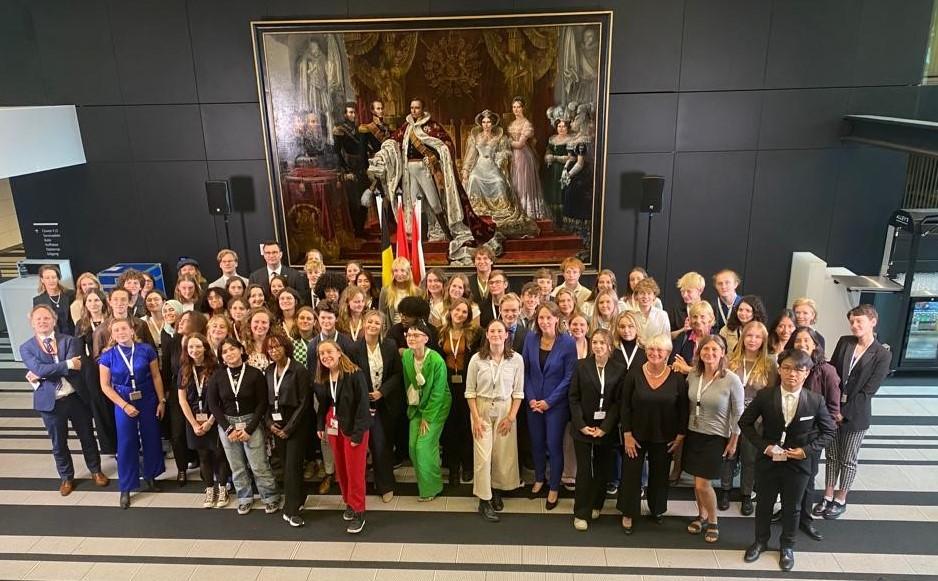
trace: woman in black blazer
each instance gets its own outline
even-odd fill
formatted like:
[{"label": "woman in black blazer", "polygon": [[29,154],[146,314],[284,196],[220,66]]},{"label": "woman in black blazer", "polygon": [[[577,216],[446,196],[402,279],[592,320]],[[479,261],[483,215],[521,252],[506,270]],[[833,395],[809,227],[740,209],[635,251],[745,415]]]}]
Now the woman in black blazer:
[{"label": "woman in black blazer", "polygon": [[401,359],[395,341],[381,338],[385,323],[383,312],[368,309],[363,316],[363,337],[356,342],[352,359],[364,373],[368,381],[370,408],[373,418],[369,439],[376,490],[384,503],[389,503],[394,497],[395,479],[393,471],[394,459],[392,447],[395,440],[395,428],[404,407]]},{"label": "woman in black blazer", "polygon": [[269,432],[273,435],[274,453],[279,457],[282,470],[284,495],[283,518],[291,527],[300,527],[305,524],[300,514],[301,507],[305,504],[305,494],[303,490],[303,476],[305,452],[311,419],[312,377],[306,367],[292,358],[294,344],[288,337],[279,332],[268,334],[264,341],[264,350],[271,362],[265,373],[269,403],[265,420]]},{"label": "woman in black blazer", "polygon": [[648,360],[638,369],[627,375],[621,395],[620,424],[623,432],[625,455],[617,507],[623,513],[622,524],[625,534],[631,534],[634,519],[641,514],[641,485],[643,460],[648,459],[648,483],[646,496],[651,518],[660,525],[667,510],[669,487],[669,474],[672,456],[682,445],[687,428],[689,406],[687,381],[684,375],[671,370],[666,364],[672,349],[672,343],[669,335],[663,334],[648,339],[645,347]]},{"label": "woman in black blazer", "polygon": [[572,378],[568,394],[572,427],[572,434],[578,469],[576,483],[574,507],[574,527],[578,530],[588,530],[588,519],[598,520],[605,498],[607,479],[611,472],[618,436],[619,396],[627,370],[624,364],[611,360],[612,344],[611,334],[606,329],[596,329],[591,338],[592,355],[579,361]]},{"label": "woman in black blazer", "polygon": [[70,309],[75,297],[74,291],[67,289],[61,285],[59,272],[58,268],[52,265],[44,265],[39,268],[38,273],[40,280],[38,291],[40,294],[33,298],[33,307],[41,304],[50,306],[55,312],[57,316],[56,323],[56,333],[75,336],[75,325],[72,319]]},{"label": "woman in black blazer", "polygon": [[889,351],[875,339],[874,330],[878,321],[878,313],[872,305],[864,304],[850,310],[847,315],[852,335],[840,338],[833,352],[831,363],[837,370],[841,378],[841,405],[839,417],[834,418],[838,425],[837,434],[827,449],[826,488],[822,502],[824,519],[835,519],[846,511],[846,497],[856,475],[858,454],[864,437],[870,425],[872,412],[871,401],[890,370],[891,358]]},{"label": "woman in black blazer", "polygon": [[365,523],[365,478],[369,431],[372,421],[369,409],[367,380],[363,372],[344,354],[336,341],[329,339],[319,342],[315,355],[316,367],[314,392],[319,405],[317,416],[317,434],[321,438],[327,438],[333,453],[336,474],[346,506],[343,519],[349,523],[346,532],[353,534],[360,533]]}]

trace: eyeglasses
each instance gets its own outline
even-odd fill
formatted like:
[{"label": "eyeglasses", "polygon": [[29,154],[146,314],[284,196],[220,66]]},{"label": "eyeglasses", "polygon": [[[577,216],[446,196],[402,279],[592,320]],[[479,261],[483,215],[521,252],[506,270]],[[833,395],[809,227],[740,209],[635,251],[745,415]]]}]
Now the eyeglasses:
[{"label": "eyeglasses", "polygon": [[810,370],[806,367],[797,367],[783,364],[778,369],[783,372],[794,373],[798,373],[807,372]]}]

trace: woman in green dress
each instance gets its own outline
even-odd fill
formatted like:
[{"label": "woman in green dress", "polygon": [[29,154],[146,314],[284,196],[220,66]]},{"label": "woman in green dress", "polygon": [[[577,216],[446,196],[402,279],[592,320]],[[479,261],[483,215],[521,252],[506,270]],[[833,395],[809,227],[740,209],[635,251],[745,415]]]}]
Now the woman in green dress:
[{"label": "woman in green dress", "polygon": [[571,140],[568,121],[562,117],[555,120],[556,134],[549,138],[546,153],[544,157],[545,163],[544,175],[542,181],[545,201],[556,224],[560,224],[562,217],[562,191],[561,178],[565,165],[571,159],[567,148]]},{"label": "woman in green dress", "polygon": [[451,395],[448,387],[446,366],[442,357],[436,352],[426,348],[431,332],[423,320],[407,329],[406,338],[408,348],[403,351],[402,361],[408,408],[407,413],[409,420],[409,452],[418,484],[419,502],[431,501],[442,492],[443,484],[441,472],[440,437],[451,406]]}]

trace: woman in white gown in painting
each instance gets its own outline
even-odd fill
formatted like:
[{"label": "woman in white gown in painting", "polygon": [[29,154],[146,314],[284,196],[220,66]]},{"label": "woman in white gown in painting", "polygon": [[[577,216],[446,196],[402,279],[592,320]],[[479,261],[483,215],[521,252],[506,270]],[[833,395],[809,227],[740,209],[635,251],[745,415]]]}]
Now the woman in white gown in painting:
[{"label": "woman in white gown in painting", "polygon": [[499,125],[499,116],[488,109],[477,115],[475,119],[476,125],[471,131],[466,144],[462,175],[464,184],[473,209],[477,214],[491,216],[496,226],[497,231],[507,238],[514,238],[534,236],[538,235],[538,228],[534,221],[524,213],[508,181],[507,168],[512,157],[508,141]]}]

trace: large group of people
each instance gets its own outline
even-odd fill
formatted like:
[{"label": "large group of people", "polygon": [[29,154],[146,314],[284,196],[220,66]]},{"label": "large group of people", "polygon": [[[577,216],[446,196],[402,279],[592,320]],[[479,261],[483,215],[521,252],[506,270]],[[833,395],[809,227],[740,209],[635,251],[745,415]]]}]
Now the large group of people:
[{"label": "large group of people", "polygon": [[[471,484],[482,520],[496,522],[503,518],[504,496],[526,486],[530,498],[544,497],[546,511],[557,507],[562,487],[574,491],[573,528],[585,532],[600,515],[607,497],[615,498],[625,535],[638,531],[644,498],[651,527],[668,513],[669,490],[685,472],[692,478],[698,512],[686,529],[711,544],[720,541],[719,515],[729,509],[737,476],[740,513],[755,516],[755,542],[744,554],[752,562],[767,548],[772,520],[782,521],[780,567],[791,569],[797,528],[819,541],[813,518],[836,519],[845,512],[863,438],[870,425],[871,401],[890,368],[889,351],[875,339],[877,312],[863,304],[846,313],[852,334],[839,338],[828,360],[823,337],[813,327],[818,305],[804,297],[771,319],[758,295],[739,295],[740,277],[729,268],[713,274],[713,302],[704,299],[706,278],[692,271],[676,281],[682,302],[665,312],[658,283],[639,266],[630,270],[622,290],[613,271],[601,270],[592,289],[580,284],[585,265],[572,256],[556,272],[544,268],[516,289],[487,246],[474,251],[472,276],[432,268],[418,286],[406,258],[394,259],[391,283],[379,291],[370,272],[357,262],[327,270],[320,253],[310,250],[302,273],[283,265],[280,244],[271,240],[262,245],[265,266],[246,277],[237,273],[238,255],[228,248],[218,253],[219,278],[208,284],[196,260],[180,260],[172,293],[162,293],[148,274],[128,270],[106,294],[93,273],[79,275],[74,292],[61,286],[55,266],[40,268],[40,289],[29,317],[36,336],[19,348],[35,391],[34,402],[50,435],[63,496],[74,490],[74,471],[67,443],[68,422],[74,426],[95,485],[107,486],[99,454],[116,454],[121,507],[130,508],[134,490],[158,490],[164,468],[163,438],[168,441],[180,486],[196,464],[205,487],[204,508],[224,508],[234,495],[239,515],[251,512],[257,491],[266,514],[280,512],[289,526],[304,526],[304,479],[320,481],[319,492],[325,495],[336,482],[346,506],[343,516],[349,534],[364,529],[369,475],[380,501],[391,502],[396,488],[394,468],[410,461],[421,502],[433,502],[450,485]],[[824,492],[817,496],[813,485],[822,450],[827,456]]]}]

